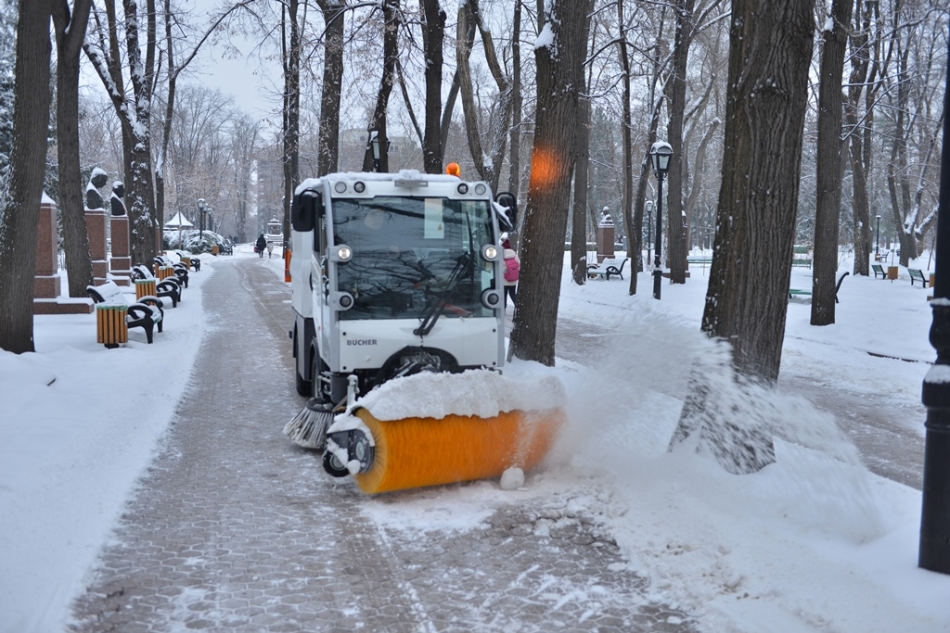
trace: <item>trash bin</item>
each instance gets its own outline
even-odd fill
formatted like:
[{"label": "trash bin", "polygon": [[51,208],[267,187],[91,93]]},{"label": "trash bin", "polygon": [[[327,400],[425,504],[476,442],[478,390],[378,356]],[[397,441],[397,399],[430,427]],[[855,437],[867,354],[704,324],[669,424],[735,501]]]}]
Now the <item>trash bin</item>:
[{"label": "trash bin", "polygon": [[103,304],[96,304],[97,342],[110,349],[128,342],[128,330],[126,322],[127,306],[118,304]]},{"label": "trash bin", "polygon": [[898,266],[889,266],[887,269],[887,279],[894,280],[898,279],[898,273],[899,269]]},{"label": "trash bin", "polygon": [[217,256],[219,252],[219,246],[214,244],[211,248],[211,254],[215,256]]},{"label": "trash bin", "polygon": [[136,301],[140,300],[146,296],[156,296],[156,283],[155,279],[145,279],[143,280],[135,280],[135,285]]}]

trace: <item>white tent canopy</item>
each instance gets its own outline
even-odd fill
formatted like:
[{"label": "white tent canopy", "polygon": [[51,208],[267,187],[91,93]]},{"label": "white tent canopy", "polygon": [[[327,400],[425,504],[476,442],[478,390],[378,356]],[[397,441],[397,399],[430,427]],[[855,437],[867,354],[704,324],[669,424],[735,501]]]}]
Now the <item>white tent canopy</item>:
[{"label": "white tent canopy", "polygon": [[179,212],[170,220],[166,221],[164,225],[166,229],[180,229],[193,227],[194,225],[183,216],[181,212]]}]

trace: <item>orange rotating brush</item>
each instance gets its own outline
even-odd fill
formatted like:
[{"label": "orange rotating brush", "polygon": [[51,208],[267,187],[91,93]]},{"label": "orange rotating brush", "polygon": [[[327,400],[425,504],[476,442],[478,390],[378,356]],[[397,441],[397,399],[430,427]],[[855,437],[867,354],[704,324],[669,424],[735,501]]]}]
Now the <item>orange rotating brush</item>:
[{"label": "orange rotating brush", "polygon": [[517,467],[527,471],[537,465],[549,451],[565,419],[564,410],[558,409],[536,412],[511,411],[491,418],[451,415],[441,419],[425,418],[407,418],[390,421],[377,420],[365,407],[354,412],[370,431],[375,442],[375,453],[370,469],[354,475],[359,487],[368,494],[487,478],[498,477],[509,467]]}]

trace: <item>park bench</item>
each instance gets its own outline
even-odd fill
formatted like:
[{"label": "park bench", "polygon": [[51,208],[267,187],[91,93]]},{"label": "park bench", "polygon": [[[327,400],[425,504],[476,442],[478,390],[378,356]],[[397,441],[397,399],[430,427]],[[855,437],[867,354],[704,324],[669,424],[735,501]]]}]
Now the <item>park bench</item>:
[{"label": "park bench", "polygon": [[188,288],[188,268],[184,263],[178,262],[173,262],[169,257],[162,255],[154,257],[153,262],[156,267],[171,267],[180,284],[185,288]]},{"label": "park bench", "polygon": [[793,246],[793,252],[792,267],[806,267],[811,268],[812,264],[812,260],[808,246]]},{"label": "park bench", "polygon": [[915,280],[920,280],[923,288],[926,288],[928,282],[923,272],[919,269],[912,269],[908,268],[908,273],[909,273],[912,286],[914,285]]},{"label": "park bench", "polygon": [[696,264],[706,266],[710,266],[712,262],[712,256],[688,256],[686,261],[690,264]]},{"label": "park bench", "polygon": [[[125,306],[127,310],[125,321],[127,328],[141,327],[145,330],[148,344],[153,344],[153,329],[157,325],[159,333],[163,331],[163,312],[161,299],[154,296],[146,296],[133,303],[129,303],[124,291],[114,281],[109,281],[99,286],[91,285],[86,286],[87,293],[95,304],[111,304]],[[107,342],[107,346],[111,345]]]},{"label": "park bench", "polygon": [[158,298],[167,297],[172,300],[172,308],[177,307],[177,303],[181,300],[181,285],[177,277],[171,277],[161,280],[156,279],[150,270],[145,265],[135,265],[132,270],[132,274],[133,280],[154,280],[156,284],[156,294]]},{"label": "park bench", "polygon": [[588,278],[600,278],[608,280],[613,276],[619,276],[623,281],[623,270],[629,258],[625,258],[621,261],[614,259],[606,259],[598,265],[594,264],[589,265],[587,270]]},{"label": "park bench", "polygon": [[871,267],[876,279],[879,274],[882,279],[886,279],[886,273],[884,270],[882,265],[878,264],[872,264]]},{"label": "park bench", "polygon": [[197,256],[193,255],[182,255],[181,253],[177,253],[181,261],[186,268],[187,269],[189,265],[197,273],[200,269],[200,260]]},{"label": "park bench", "polygon": [[[796,297],[812,297],[812,292],[808,290],[789,288],[789,299]],[[839,303],[838,296],[838,292],[845,277],[851,273],[847,272],[844,272],[837,281],[835,291],[835,303]]]}]

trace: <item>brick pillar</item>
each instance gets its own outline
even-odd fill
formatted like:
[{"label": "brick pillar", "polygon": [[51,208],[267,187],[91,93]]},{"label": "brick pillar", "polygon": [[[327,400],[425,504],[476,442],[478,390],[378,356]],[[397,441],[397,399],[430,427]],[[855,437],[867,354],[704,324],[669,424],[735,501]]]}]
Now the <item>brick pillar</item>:
[{"label": "brick pillar", "polygon": [[597,228],[596,236],[597,254],[598,263],[602,263],[604,259],[614,257],[615,226],[609,214],[604,213],[603,217]]},{"label": "brick pillar", "polygon": [[62,280],[58,272],[58,243],[57,206],[45,195],[40,207],[36,254],[34,293],[34,299],[54,299],[59,296],[61,292]]},{"label": "brick pillar", "polygon": [[109,260],[110,273],[114,282],[121,286],[131,286],[131,279],[132,273],[131,268],[129,222],[127,215],[110,215],[111,239],[111,256]]},{"label": "brick pillar", "polygon": [[37,239],[35,268],[33,314],[91,314],[93,303],[89,298],[77,298],[61,297],[62,285],[62,278],[58,272],[58,242],[57,207],[51,199],[44,195],[41,203]]},{"label": "brick pillar", "polygon": [[101,285],[107,281],[108,267],[106,247],[106,226],[107,216],[104,209],[98,209],[94,210],[86,209],[85,214],[94,281],[94,285]]}]

